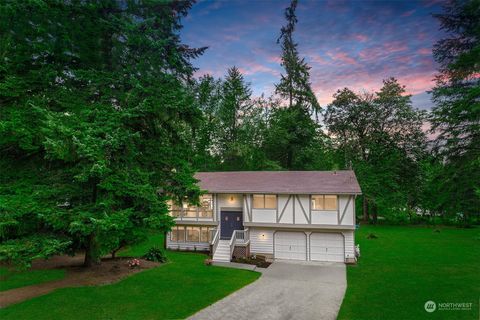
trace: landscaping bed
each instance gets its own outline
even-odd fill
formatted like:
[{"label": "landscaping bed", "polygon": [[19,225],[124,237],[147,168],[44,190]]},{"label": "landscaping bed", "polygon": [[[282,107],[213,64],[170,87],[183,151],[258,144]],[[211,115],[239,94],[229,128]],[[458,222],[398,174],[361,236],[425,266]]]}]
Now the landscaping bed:
[{"label": "landscaping bed", "polygon": [[28,285],[0,292],[0,306],[3,307],[29,299],[38,296],[46,294],[59,288],[110,284],[118,281],[132,274],[158,266],[160,263],[139,259],[139,265],[135,267],[130,267],[129,262],[133,259],[124,257],[114,259],[110,258],[102,259],[102,263],[88,268],[83,267],[83,255],[75,256],[56,256],[46,260],[35,260],[31,270],[23,272],[25,276],[29,274],[28,272],[55,271],[64,273],[64,277],[59,279],[51,279],[54,281],[48,281],[31,285]]},{"label": "landscaping bed", "polygon": [[258,256],[253,255],[249,257],[233,257],[232,262],[255,265],[260,268],[268,268],[271,264],[271,262],[266,261],[266,260],[264,256],[256,255]]}]

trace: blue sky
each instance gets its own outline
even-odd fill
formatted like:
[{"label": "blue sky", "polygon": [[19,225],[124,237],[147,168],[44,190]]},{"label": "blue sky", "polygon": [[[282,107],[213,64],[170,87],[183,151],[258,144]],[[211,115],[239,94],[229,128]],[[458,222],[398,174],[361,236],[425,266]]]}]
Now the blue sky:
[{"label": "blue sky", "polygon": [[[324,106],[332,100],[332,95],[339,89],[347,87],[357,91],[372,91],[381,87],[383,79],[393,76],[406,86],[409,93],[413,94],[414,105],[420,108],[428,108],[431,104],[426,93],[433,85],[432,80],[437,67],[432,57],[431,51],[434,43],[445,35],[439,30],[439,23],[430,15],[441,11],[441,2],[436,0],[414,1],[300,1],[297,11],[299,21],[295,35],[300,53],[310,65],[312,85],[320,103]],[[289,5],[289,1],[277,0],[245,0],[241,1],[199,1],[192,9],[183,22],[182,38],[185,43],[195,47],[205,46],[209,47],[205,54],[194,63],[199,69],[197,75],[210,74],[216,77],[223,77],[227,68],[237,65],[251,84],[255,96],[272,93],[282,71],[280,64],[281,49],[276,42],[280,28],[284,22],[284,9]]]}]

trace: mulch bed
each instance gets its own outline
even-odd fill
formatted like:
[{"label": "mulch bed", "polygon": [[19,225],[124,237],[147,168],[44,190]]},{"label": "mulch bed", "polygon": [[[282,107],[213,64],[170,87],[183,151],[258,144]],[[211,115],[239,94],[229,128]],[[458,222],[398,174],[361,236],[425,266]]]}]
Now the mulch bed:
[{"label": "mulch bed", "polygon": [[265,259],[261,257],[255,257],[257,258],[249,257],[238,257],[240,258],[235,258],[231,261],[233,262],[242,263],[246,264],[255,265],[260,268],[268,268],[271,264],[271,262],[265,261]]},{"label": "mulch bed", "polygon": [[43,269],[66,269],[66,274],[64,279],[14,289],[0,292],[0,307],[4,307],[14,303],[18,303],[31,298],[49,293],[59,288],[98,285],[104,285],[114,283],[128,276],[160,265],[160,263],[140,259],[140,266],[135,268],[129,268],[128,261],[132,259],[123,257],[114,259],[110,258],[102,259],[102,263],[88,268],[82,266],[83,262],[83,255],[75,256],[56,256],[46,260],[38,260],[33,262],[32,269],[36,270]]}]

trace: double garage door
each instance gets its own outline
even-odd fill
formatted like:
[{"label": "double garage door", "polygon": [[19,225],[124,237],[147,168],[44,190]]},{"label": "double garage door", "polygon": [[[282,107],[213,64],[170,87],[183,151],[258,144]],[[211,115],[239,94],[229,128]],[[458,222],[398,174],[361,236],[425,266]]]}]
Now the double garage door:
[{"label": "double garage door", "polygon": [[338,233],[310,233],[310,241],[307,241],[307,235],[302,232],[279,232],[281,231],[275,233],[274,246],[274,257],[277,259],[302,260],[321,261],[344,262],[344,240],[342,234]]}]

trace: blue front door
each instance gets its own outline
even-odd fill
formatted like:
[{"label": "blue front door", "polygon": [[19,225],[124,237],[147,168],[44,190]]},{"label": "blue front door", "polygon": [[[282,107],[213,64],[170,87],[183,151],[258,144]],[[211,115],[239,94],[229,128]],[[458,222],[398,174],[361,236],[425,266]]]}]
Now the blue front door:
[{"label": "blue front door", "polygon": [[242,230],[244,229],[243,225],[242,212],[234,211],[221,211],[221,229],[220,238],[225,240],[226,239],[231,239],[234,230]]}]

